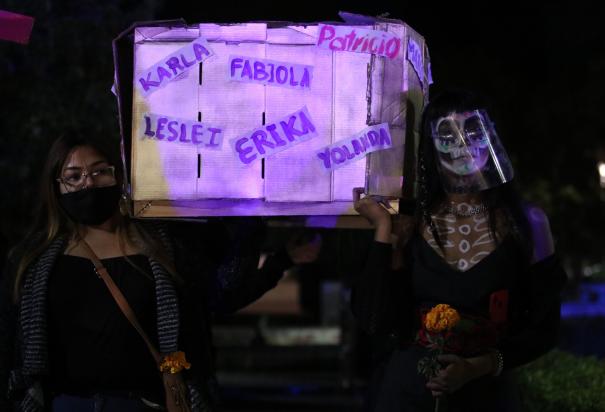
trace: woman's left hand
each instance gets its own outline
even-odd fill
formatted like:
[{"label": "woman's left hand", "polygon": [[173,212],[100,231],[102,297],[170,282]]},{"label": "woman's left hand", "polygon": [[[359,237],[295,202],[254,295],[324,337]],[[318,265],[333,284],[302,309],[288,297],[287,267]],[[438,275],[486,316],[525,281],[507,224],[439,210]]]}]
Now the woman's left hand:
[{"label": "woman's left hand", "polygon": [[456,355],[451,355],[441,355],[437,357],[438,361],[446,366],[433,378],[426,384],[427,388],[432,391],[433,396],[440,396],[446,393],[451,393],[459,389],[470,381],[478,377],[477,367],[470,361]]}]

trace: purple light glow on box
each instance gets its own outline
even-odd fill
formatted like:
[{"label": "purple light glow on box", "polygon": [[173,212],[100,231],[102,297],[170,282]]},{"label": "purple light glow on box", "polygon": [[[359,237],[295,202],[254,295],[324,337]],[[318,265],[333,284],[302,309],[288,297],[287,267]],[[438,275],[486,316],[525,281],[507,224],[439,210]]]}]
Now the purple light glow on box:
[{"label": "purple light glow on box", "polygon": [[316,156],[322,163],[324,170],[329,171],[339,168],[364,157],[370,153],[392,147],[392,141],[389,130],[388,123],[382,123],[382,124],[371,126],[352,137],[335,143],[320,150],[315,153]]},{"label": "purple light glow on box", "polygon": [[424,83],[424,69],[422,48],[420,46],[412,37],[408,37],[407,52],[407,59],[411,62],[413,67],[416,72],[419,79],[421,83]]},{"label": "purple light glow on box", "polygon": [[156,170],[147,170],[148,173],[159,173],[163,178],[159,181],[162,185],[157,188],[162,188],[166,197],[172,199],[180,199],[182,200],[195,199],[197,187],[197,177],[198,149],[190,145],[181,145],[167,144],[161,141],[153,141],[158,159]]},{"label": "purple light glow on box", "polygon": [[230,56],[229,61],[229,79],[234,81],[254,83],[298,89],[310,89],[313,72],[313,66],[295,64],[251,57],[239,56]]},{"label": "purple light glow on box", "polygon": [[221,150],[223,139],[223,128],[212,126],[198,122],[194,122],[178,118],[150,113],[143,115],[143,126],[139,129],[144,131],[142,138],[145,138],[169,142],[176,142],[190,144],[204,149],[217,150]]},{"label": "purple light glow on box", "polygon": [[368,53],[395,59],[400,55],[401,49],[401,40],[396,36],[388,32],[365,29],[348,26],[340,26],[321,24],[318,27],[317,47],[334,51],[345,51],[363,53]]},{"label": "purple light glow on box", "polygon": [[193,67],[197,67],[198,63],[202,62],[213,54],[206,40],[200,37],[158,62],[143,72],[137,79],[136,84],[141,94],[145,97],[163,87],[181,74],[189,70]]},{"label": "purple light glow on box", "polygon": [[[402,24],[367,26],[313,25],[275,27],[265,24],[204,24],[181,29],[167,27],[161,32],[136,31],[135,42],[133,125],[133,198],[138,201],[158,200],[149,210],[150,215],[172,214],[175,203],[182,202],[180,213],[218,215],[348,215],[355,214],[351,204],[351,189],[366,184],[366,158],[369,171],[383,154],[397,164],[402,162],[401,90],[406,91],[406,72],[414,76],[410,62],[404,59],[409,35]],[[195,55],[194,39],[199,39],[212,56]],[[384,130],[367,128],[367,123],[391,125]],[[389,147],[394,149],[364,158],[366,154]],[[381,168],[376,173],[392,177],[391,169]]]},{"label": "purple light glow on box", "polygon": [[272,123],[256,129],[249,132],[244,135],[230,140],[231,145],[237,157],[242,165],[248,165],[257,160],[285,150],[302,142],[317,136],[316,128],[311,119],[311,117],[306,106],[301,109]]}]

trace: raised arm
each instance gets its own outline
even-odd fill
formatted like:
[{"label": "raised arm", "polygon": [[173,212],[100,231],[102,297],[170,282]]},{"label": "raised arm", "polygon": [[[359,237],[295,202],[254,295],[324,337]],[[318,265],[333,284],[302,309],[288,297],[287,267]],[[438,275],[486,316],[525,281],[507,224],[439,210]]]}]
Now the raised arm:
[{"label": "raised arm", "polygon": [[353,197],[354,207],[357,212],[368,220],[374,227],[374,240],[377,242],[391,244],[391,239],[392,221],[391,216],[387,210],[382,206],[372,196],[360,197],[363,192],[363,188],[353,188]]},{"label": "raised arm", "polygon": [[[354,281],[351,300],[351,308],[362,330],[371,335],[388,332],[393,323],[393,318],[403,319],[405,315],[399,312],[412,302],[406,294],[410,289],[409,285],[405,284],[406,278],[402,272],[393,270],[392,266],[393,256],[392,219],[387,210],[371,197],[360,198],[362,191],[361,187],[353,190],[353,198],[356,211],[374,226],[374,240],[371,245],[362,271]],[[406,224],[411,228],[411,219]],[[400,249],[394,253],[404,253]]]},{"label": "raised arm", "polygon": [[261,297],[265,292],[274,287],[281,278],[285,270],[296,264],[312,262],[317,257],[320,246],[320,240],[316,238],[303,242],[291,242],[265,259],[261,267],[259,264],[261,247],[264,243],[266,228],[260,217],[247,217],[245,218],[214,219],[207,222],[173,222],[164,229],[175,245],[174,256],[177,272],[184,277],[185,283],[181,293],[189,301],[202,301],[211,312],[225,314],[231,313],[244,307]]},{"label": "raised arm", "polygon": [[317,234],[311,236],[303,231],[292,236],[286,244],[282,246],[274,253],[268,254],[265,259],[259,262],[259,252],[264,234],[264,226],[257,217],[253,222],[248,219],[242,225],[238,225],[234,235],[233,247],[227,257],[226,262],[218,268],[217,277],[219,284],[218,294],[220,298],[213,309],[215,312],[230,313],[244,307],[258,299],[266,292],[276,286],[286,270],[296,265],[314,262],[318,257],[321,247],[321,237]]}]

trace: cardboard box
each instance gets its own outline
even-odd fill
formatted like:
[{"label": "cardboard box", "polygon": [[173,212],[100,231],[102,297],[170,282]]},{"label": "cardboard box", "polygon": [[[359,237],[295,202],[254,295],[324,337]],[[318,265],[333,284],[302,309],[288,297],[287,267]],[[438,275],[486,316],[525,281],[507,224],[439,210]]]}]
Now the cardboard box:
[{"label": "cardboard box", "polygon": [[[403,22],[341,13],[345,23],[306,24],[281,22],[225,24],[202,23],[188,26],[184,21],[137,23],[114,40],[115,89],[118,100],[124,164],[129,181],[133,215],[140,217],[259,215],[354,215],[351,199],[352,187],[365,187],[366,193],[396,198],[412,193],[414,153],[418,138],[418,125],[428,88],[428,53],[422,37]],[[396,210],[399,204],[395,199],[391,204]]]}]

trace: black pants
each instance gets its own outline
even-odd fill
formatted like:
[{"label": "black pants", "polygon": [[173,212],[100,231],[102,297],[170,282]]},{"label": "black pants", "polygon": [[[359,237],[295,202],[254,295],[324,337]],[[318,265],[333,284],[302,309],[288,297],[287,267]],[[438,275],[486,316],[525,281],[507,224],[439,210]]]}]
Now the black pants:
[{"label": "black pants", "polygon": [[96,394],[90,397],[84,397],[62,394],[53,397],[51,411],[54,412],[146,412],[162,410],[147,405],[144,401],[139,398],[133,398],[110,396],[100,394]]},{"label": "black pants", "polygon": [[[426,379],[417,372],[417,363],[420,358],[427,355],[427,349],[416,346],[412,346],[403,350],[395,350],[383,366],[379,367],[374,376],[370,409],[373,412],[433,412],[435,407],[435,399],[426,387]],[[447,395],[447,411],[452,412],[516,412],[520,410],[520,404],[516,385],[512,374],[504,373],[498,377],[487,376],[471,381],[454,393]]]}]

